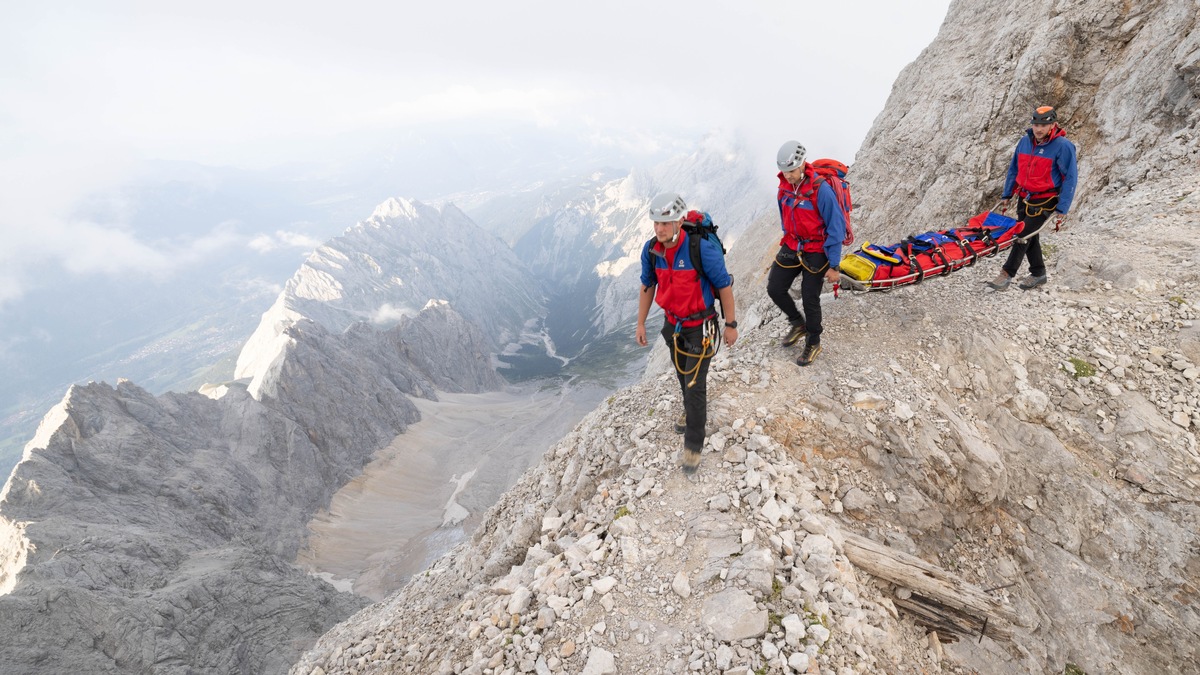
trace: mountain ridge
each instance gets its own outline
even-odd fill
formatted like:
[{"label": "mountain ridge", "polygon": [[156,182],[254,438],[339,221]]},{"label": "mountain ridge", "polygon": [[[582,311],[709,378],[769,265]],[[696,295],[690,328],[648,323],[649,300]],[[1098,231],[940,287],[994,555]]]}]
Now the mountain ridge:
[{"label": "mountain ridge", "polygon": [[74,386],[26,451],[26,457],[6,482],[0,502],[0,528],[5,553],[0,570],[0,621],[8,638],[0,652],[0,670],[14,673],[56,671],[123,672],[148,668],[184,672],[195,668],[279,672],[293,660],[297,649],[364,602],[307,574],[291,563],[307,535],[306,523],[343,483],[359,473],[372,454],[419,417],[408,396],[436,397],[436,390],[477,391],[498,388],[503,383],[490,364],[486,338],[448,307],[437,303],[384,332],[360,323],[338,335],[307,319],[285,329],[289,345],[272,378],[273,387],[255,399],[243,384],[231,383],[196,393],[155,396],[128,382]]}]

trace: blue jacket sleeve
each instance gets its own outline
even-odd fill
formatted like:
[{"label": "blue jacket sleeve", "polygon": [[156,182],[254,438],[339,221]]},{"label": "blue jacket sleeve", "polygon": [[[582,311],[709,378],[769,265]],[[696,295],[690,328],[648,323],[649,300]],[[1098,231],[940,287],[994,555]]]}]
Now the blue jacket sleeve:
[{"label": "blue jacket sleeve", "polygon": [[654,270],[654,266],[650,249],[655,240],[651,239],[643,246],[641,257],[641,272],[640,279],[643,287],[651,287],[657,285],[657,278]]},{"label": "blue jacket sleeve", "polygon": [[1005,180],[1003,191],[1001,197],[1006,200],[1012,197],[1015,187],[1015,182],[1018,171],[1018,158],[1020,151],[1020,141],[1013,153]]},{"label": "blue jacket sleeve", "polygon": [[829,262],[830,266],[835,267],[840,263],[842,252],[842,244],[846,236],[846,224],[845,215],[838,201],[832,186],[825,182],[819,188],[817,197],[817,207],[826,229],[826,238],[824,244],[824,250]]},{"label": "blue jacket sleeve", "polygon": [[721,289],[731,285],[733,281],[726,268],[724,256],[715,244],[705,239],[700,241],[700,253],[704,274],[713,289]]},{"label": "blue jacket sleeve", "polygon": [[1063,143],[1055,161],[1055,165],[1061,175],[1061,182],[1059,190],[1059,197],[1055,211],[1067,215],[1072,203],[1077,181],[1077,164],[1076,149],[1073,143],[1064,138],[1059,138]]}]

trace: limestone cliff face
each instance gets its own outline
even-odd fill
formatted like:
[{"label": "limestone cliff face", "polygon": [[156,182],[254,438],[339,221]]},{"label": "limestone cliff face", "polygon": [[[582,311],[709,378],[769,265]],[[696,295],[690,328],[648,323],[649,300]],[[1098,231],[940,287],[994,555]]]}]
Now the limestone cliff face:
[{"label": "limestone cliff face", "polygon": [[1131,185],[1194,166],[1200,159],[1200,13],[1194,0],[1153,0],[1136,4],[1097,0],[1019,0],[997,3],[955,0],[939,34],[916,61],[902,70],[884,110],[879,114],[852,167],[856,201],[862,203],[855,229],[875,241],[890,241],[906,234],[955,225],[965,216],[990,207],[999,197],[1012,152],[1036,105],[1053,105],[1059,109],[1060,123],[1079,148],[1080,182],[1076,202],[1080,216],[1103,205],[1103,199],[1129,191]]},{"label": "limestone cliff face", "polygon": [[199,393],[153,396],[129,382],[75,386],[50,414],[0,495],[0,591],[0,671],[7,673],[72,672],[282,672],[301,648],[364,603],[362,599],[338,591],[291,565],[313,514],[382,447],[419,417],[408,396],[433,397],[435,391],[480,391],[498,388],[502,382],[490,365],[488,342],[478,330],[443,304],[431,306],[384,332],[360,323],[338,335],[309,320],[299,320],[285,330],[286,344],[270,376],[269,392],[255,400],[242,385],[227,385]]}]

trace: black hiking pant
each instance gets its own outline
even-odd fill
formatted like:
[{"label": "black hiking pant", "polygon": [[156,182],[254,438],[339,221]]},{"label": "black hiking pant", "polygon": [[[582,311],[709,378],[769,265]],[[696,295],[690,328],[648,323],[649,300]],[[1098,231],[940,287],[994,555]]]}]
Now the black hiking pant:
[{"label": "black hiking pant", "polygon": [[[1029,263],[1029,271],[1032,276],[1046,276],[1046,271],[1039,233],[1025,242],[1015,241],[1010,248],[1010,252],[1003,269],[1011,278],[1015,278],[1024,259],[1027,258]],[[1023,198],[1019,199],[1017,214],[1019,220],[1025,223],[1024,232],[1037,230],[1043,226],[1048,218],[1053,215],[1058,201],[1057,195],[1044,200],[1040,200],[1031,205]]]},{"label": "black hiking pant", "polygon": [[[686,429],[684,435],[684,448],[700,452],[705,438],[707,406],[706,380],[710,359],[687,355],[697,355],[702,353],[703,343],[703,325],[689,328],[682,328],[676,339],[675,326],[665,320],[661,333],[667,345],[681,390],[686,418]],[[699,372],[692,372],[697,367]]]},{"label": "black hiking pant", "polygon": [[[807,332],[806,343],[812,345],[820,344],[820,336],[823,330],[820,296],[824,281],[824,274],[828,267],[828,261],[824,253],[798,253],[782,245],[768,274],[767,293],[772,300],[783,312],[792,326],[804,325]],[[789,291],[797,276],[801,276],[801,301],[804,311],[802,315]]]}]

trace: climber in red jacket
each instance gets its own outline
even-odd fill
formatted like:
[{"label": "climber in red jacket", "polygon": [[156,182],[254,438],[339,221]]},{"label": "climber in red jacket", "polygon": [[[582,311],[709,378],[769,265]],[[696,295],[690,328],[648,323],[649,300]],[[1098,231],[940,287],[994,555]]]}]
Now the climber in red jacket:
[{"label": "climber in red jacket", "polygon": [[1038,232],[1053,215],[1055,231],[1059,228],[1073,201],[1077,180],[1076,148],[1057,123],[1057,111],[1052,106],[1041,106],[1034,111],[1030,127],[1017,143],[1006,177],[1001,200],[1009,200],[1014,194],[1018,197],[1017,220],[1025,222],[1021,238],[1014,241],[1006,262],[998,276],[986,285],[995,291],[1005,290],[1016,275],[1024,258],[1028,258],[1030,276],[1019,284],[1020,289],[1029,290],[1046,283],[1047,275]]},{"label": "climber in red jacket", "polygon": [[653,298],[663,310],[665,319],[661,334],[669,349],[683,397],[684,414],[675,425],[676,432],[684,434],[683,472],[693,474],[698,467],[705,437],[706,413],[706,376],[714,344],[717,313],[713,302],[719,296],[725,316],[723,338],[726,344],[733,345],[738,335],[731,276],[727,272],[722,252],[715,244],[702,237],[699,242],[699,261],[692,261],[688,237],[694,236],[683,230],[683,222],[688,210],[682,198],[674,193],[664,193],[651,200],[650,210],[655,236],[643,246],[641,257],[641,286],[635,338],[640,346],[648,345],[645,323]]}]

